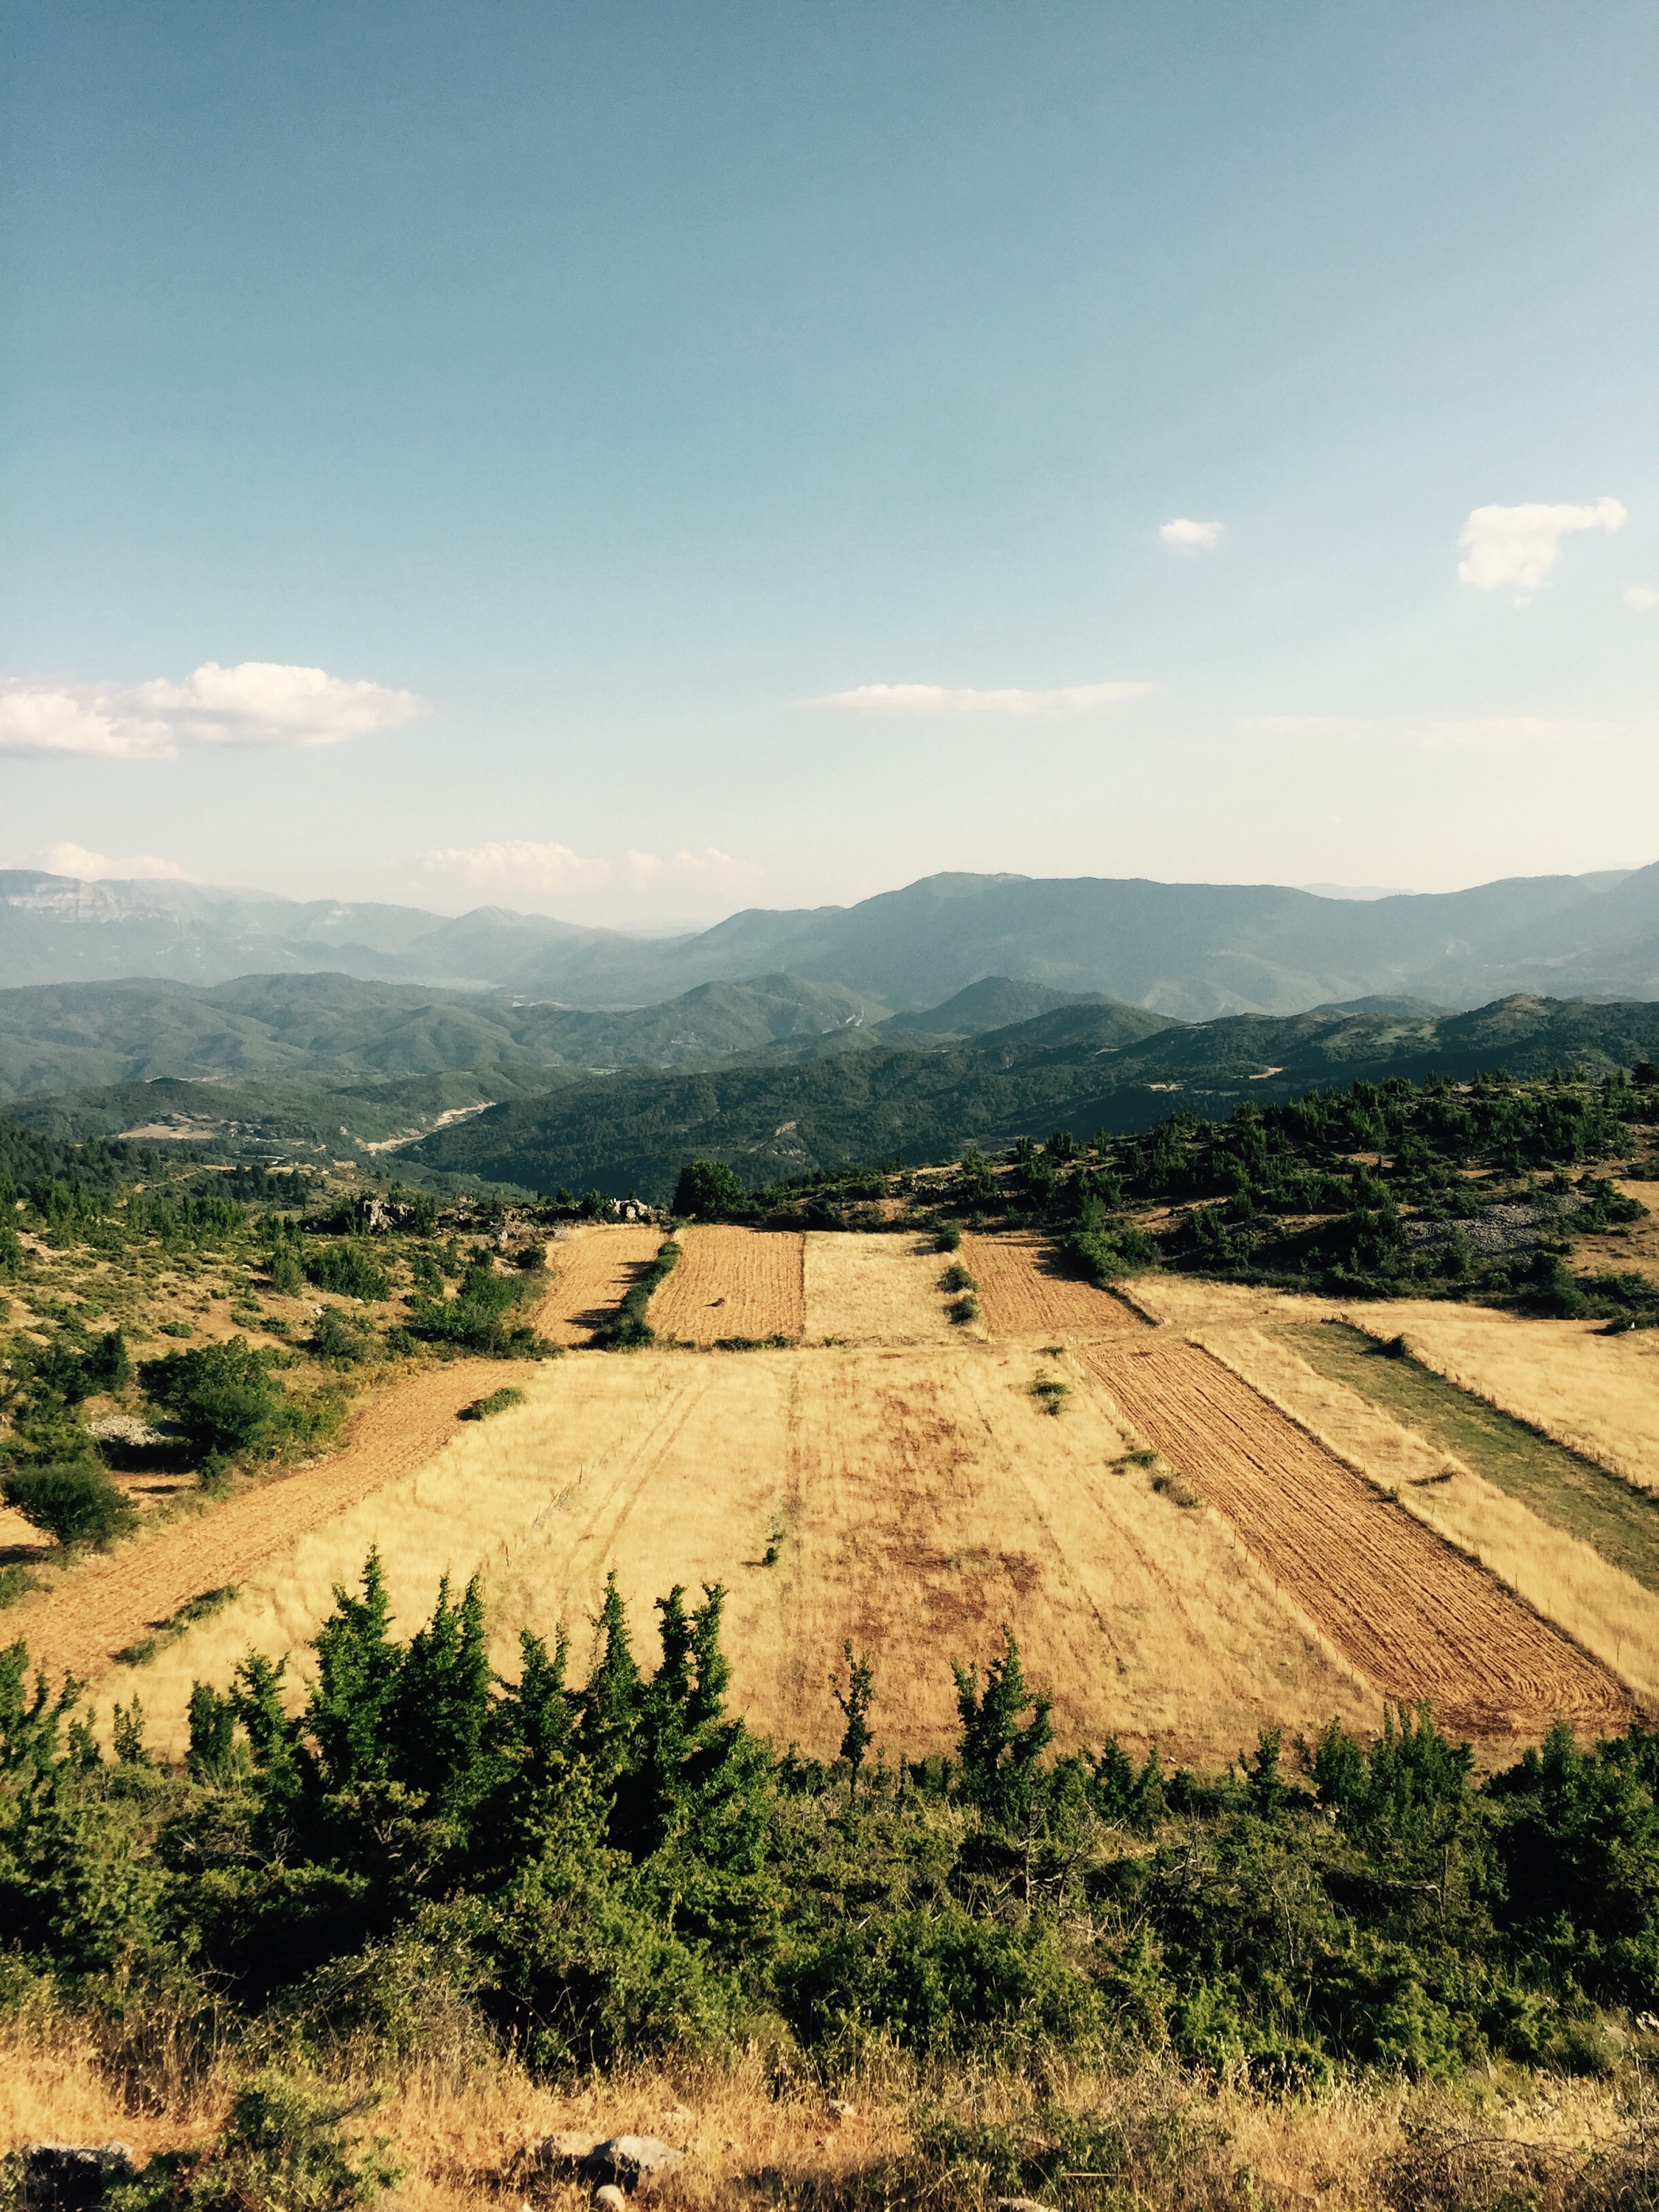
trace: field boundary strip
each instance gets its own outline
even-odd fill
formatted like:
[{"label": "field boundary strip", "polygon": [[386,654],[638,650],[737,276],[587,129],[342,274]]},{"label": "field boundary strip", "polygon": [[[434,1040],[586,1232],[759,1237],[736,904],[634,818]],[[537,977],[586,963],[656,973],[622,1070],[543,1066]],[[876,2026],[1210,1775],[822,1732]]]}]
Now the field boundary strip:
[{"label": "field boundary strip", "polygon": [[1622,1726],[1631,1713],[1631,1698],[1610,1672],[1478,1563],[1384,1495],[1296,1419],[1204,1346],[1188,1343],[1079,1347],[1078,1358],[1109,1390],[1133,1428],[1224,1515],[1273,1578],[1386,1698],[1406,1705],[1427,1697],[1443,1723],[1478,1735],[1539,1733],[1558,1717],[1595,1729]]}]

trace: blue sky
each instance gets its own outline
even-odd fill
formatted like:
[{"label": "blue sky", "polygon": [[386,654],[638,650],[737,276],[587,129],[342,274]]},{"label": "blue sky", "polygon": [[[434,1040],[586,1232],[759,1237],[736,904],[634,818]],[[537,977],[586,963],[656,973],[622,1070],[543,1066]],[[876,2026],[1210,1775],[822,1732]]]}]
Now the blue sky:
[{"label": "blue sky", "polygon": [[1659,856],[1659,463],[1656,448],[1659,17],[1650,5],[893,5],[214,4],[5,8],[0,865],[158,870],[303,894],[521,906],[623,925],[704,921],[739,906],[847,901],[940,868],[1445,887],[1502,875],[1638,865]]}]

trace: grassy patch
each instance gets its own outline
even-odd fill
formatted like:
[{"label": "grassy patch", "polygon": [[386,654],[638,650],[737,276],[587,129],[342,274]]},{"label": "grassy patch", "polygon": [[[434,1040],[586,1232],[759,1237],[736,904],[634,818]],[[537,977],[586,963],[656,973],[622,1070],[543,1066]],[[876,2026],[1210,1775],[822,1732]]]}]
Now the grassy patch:
[{"label": "grassy patch", "polygon": [[506,1386],[472,1401],[460,1410],[458,1419],[467,1421],[481,1421],[524,1401],[524,1392],[516,1387]]},{"label": "grassy patch", "polygon": [[654,1341],[654,1333],[646,1315],[652,1297],[676,1265],[681,1255],[680,1244],[671,1239],[661,1244],[654,1259],[641,1268],[620,1304],[614,1318],[605,1329],[596,1334],[595,1341],[610,1348],[629,1349],[646,1346]]},{"label": "grassy patch", "polygon": [[1030,1384],[1030,1394],[1040,1404],[1042,1411],[1049,1415],[1058,1417],[1069,1394],[1068,1385],[1055,1376],[1040,1376]]},{"label": "grassy patch", "polygon": [[1601,1556],[1651,1589],[1659,1590],[1659,1504],[1621,1480],[1431,1371],[1407,1354],[1397,1340],[1383,1346],[1344,1322],[1289,1323],[1281,1333],[1318,1372],[1352,1389],[1421,1432],[1561,1531],[1589,1543]]},{"label": "grassy patch", "polygon": [[182,1638],[190,1628],[232,1604],[240,1595],[240,1585],[228,1584],[200,1594],[188,1600],[164,1621],[154,1624],[152,1635],[115,1653],[117,1663],[131,1667],[149,1663],[164,1650]]}]

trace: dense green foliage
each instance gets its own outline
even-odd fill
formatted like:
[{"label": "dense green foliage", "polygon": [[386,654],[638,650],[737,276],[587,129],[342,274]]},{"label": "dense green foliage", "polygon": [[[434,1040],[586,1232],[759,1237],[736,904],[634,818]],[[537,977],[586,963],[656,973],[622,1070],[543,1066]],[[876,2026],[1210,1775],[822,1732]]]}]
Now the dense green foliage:
[{"label": "dense green foliage", "polygon": [[1640,1729],[1585,1751],[1564,1730],[1486,1784],[1425,1714],[1402,1717],[1367,1747],[1333,1723],[1316,1744],[1287,1747],[1273,1734],[1215,1780],[1129,1760],[1115,1743],[1056,1757],[1047,1703],[1031,1693],[1011,1634],[982,1669],[958,1663],[957,1753],[896,1771],[865,1759],[880,1686],[848,1652],[848,1754],[834,1770],[776,1752],[728,1713],[720,1588],[659,1601],[655,1669],[641,1667],[614,1581],[605,1592],[586,1683],[568,1680],[568,1643],[523,1637],[516,1681],[491,1675],[479,1589],[441,1592],[434,1615],[407,1644],[397,1640],[374,1559],[317,1636],[313,1687],[290,1718],[282,1668],[251,1653],[228,1692],[197,1686],[187,1772],[155,1767],[129,1711],[114,1765],[100,1762],[66,1692],[29,1686],[22,1646],[0,1655],[0,1935],[10,1989],[37,1975],[106,2006],[143,2005],[155,1989],[349,2027],[398,2008],[412,1980],[456,1988],[539,2067],[557,2072],[638,2051],[708,2045],[777,2018],[806,2050],[1022,2057],[1170,2049],[1202,2068],[1247,2062],[1259,2083],[1315,2082],[1343,2061],[1432,2075],[1498,2053],[1576,2069],[1605,2063],[1601,2016],[1659,2006],[1659,1740]]},{"label": "dense green foliage", "polygon": [[63,1545],[86,1542],[101,1547],[136,1525],[137,1513],[103,1468],[92,1460],[83,1459],[65,1463],[16,1467],[0,1474],[0,1497],[27,1521]]},{"label": "dense green foliage", "polygon": [[1438,1015],[1431,1009],[1334,1010],[1279,1018],[1246,1015],[1186,1024],[1105,1001],[1068,1006],[972,1039],[918,1048],[912,1034],[862,1029],[690,1073],[632,1073],[570,1082],[548,1097],[513,1099],[410,1147],[409,1162],[540,1191],[595,1183],[617,1196],[632,1188],[664,1201],[689,1152],[729,1164],[750,1188],[874,1162],[922,1163],[957,1158],[971,1141],[1004,1146],[1022,1132],[1034,1139],[1060,1123],[1079,1131],[1138,1132],[1166,1117],[1172,1102],[1198,1118],[1224,1119],[1243,1100],[1268,1107],[1333,1084],[1438,1076],[1458,1082],[1504,1066],[1519,1077],[1542,1078],[1558,1065],[1583,1066],[1598,1077],[1659,1053],[1659,1003],[1599,1005],[1514,998],[1466,1014]]},{"label": "dense green foliage", "polygon": [[722,1163],[708,1160],[695,1160],[687,1164],[680,1172],[672,1206],[673,1213],[687,1218],[716,1222],[729,1220],[745,1208],[745,1191],[735,1171]]}]

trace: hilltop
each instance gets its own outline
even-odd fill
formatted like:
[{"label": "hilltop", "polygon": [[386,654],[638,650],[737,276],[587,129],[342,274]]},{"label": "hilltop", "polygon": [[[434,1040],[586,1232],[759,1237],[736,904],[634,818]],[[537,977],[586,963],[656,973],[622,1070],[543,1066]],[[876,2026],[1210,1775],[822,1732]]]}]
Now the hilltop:
[{"label": "hilltop", "polygon": [[1355,901],[1280,886],[942,873],[845,908],[743,911],[698,933],[650,939],[489,907],[453,919],[411,907],[285,900],[270,894],[171,883],[84,883],[31,871],[0,872],[0,971],[19,984],[147,976],[210,985],[254,970],[290,975],[329,969],[364,980],[499,990],[595,1009],[673,1000],[698,985],[785,972],[906,1012],[933,1005],[986,977],[1002,976],[1066,993],[1097,992],[1182,1019],[1254,1012],[1284,1015],[1374,994],[1411,994],[1450,1009],[1522,991],[1643,997],[1659,994],[1659,864],[1634,871],[1509,879],[1457,891]]}]

